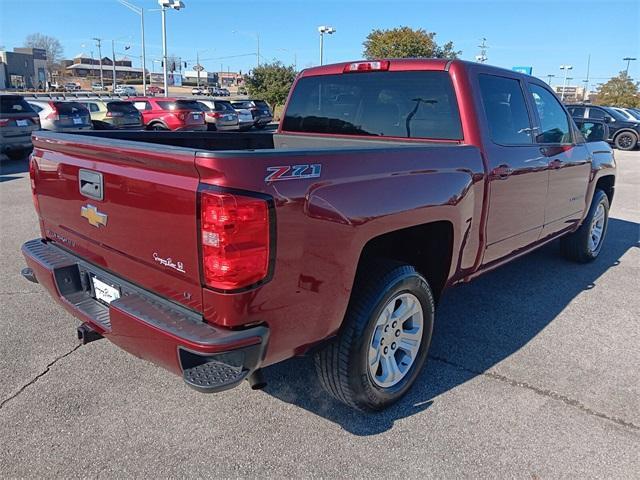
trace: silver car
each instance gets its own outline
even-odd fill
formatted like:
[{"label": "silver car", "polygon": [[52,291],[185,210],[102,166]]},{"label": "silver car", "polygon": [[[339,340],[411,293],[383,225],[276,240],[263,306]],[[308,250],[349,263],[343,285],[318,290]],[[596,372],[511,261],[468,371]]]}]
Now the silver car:
[{"label": "silver car", "polygon": [[39,100],[26,100],[38,114],[40,118],[41,128],[46,130],[59,131],[84,130],[93,129],[89,110],[83,105],[77,102],[71,101]]},{"label": "silver car", "polygon": [[21,95],[0,95],[0,96],[0,159],[4,159],[5,156],[14,159],[18,159],[27,155],[32,150],[31,132],[40,128],[39,119],[37,114]]},{"label": "silver car", "polygon": [[234,109],[228,101],[203,99],[204,100],[198,100],[199,107],[203,110],[208,130],[217,130],[221,131],[238,130],[238,115]]}]

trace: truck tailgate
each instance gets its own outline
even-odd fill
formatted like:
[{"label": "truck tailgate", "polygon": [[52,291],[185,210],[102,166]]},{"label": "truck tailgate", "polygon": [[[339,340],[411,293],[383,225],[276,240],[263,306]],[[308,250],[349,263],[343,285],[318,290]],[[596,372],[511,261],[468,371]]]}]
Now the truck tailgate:
[{"label": "truck tailgate", "polygon": [[202,309],[197,232],[196,198],[199,179],[194,163],[195,151],[184,148],[147,144],[138,145],[117,140],[104,141],[92,137],[39,132],[34,135],[33,177],[43,236],[89,261],[121,276],[130,282],[198,311]]}]

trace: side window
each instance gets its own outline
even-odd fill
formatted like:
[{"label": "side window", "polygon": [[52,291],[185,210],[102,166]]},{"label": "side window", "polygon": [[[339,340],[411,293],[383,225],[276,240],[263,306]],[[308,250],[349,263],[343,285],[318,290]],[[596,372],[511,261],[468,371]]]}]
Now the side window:
[{"label": "side window", "polygon": [[604,120],[605,116],[605,112],[603,110],[596,108],[590,108],[589,111],[588,117],[591,119],[597,119]]},{"label": "side window", "polygon": [[134,104],[135,108],[141,111],[146,110],[150,110],[151,108],[149,102],[143,101],[135,101]]},{"label": "side window", "polygon": [[89,111],[92,112],[98,112],[99,110],[99,108],[97,104],[93,103],[88,103]]},{"label": "side window", "polygon": [[538,85],[529,83],[529,85],[534,102],[540,121],[541,130],[536,138],[538,143],[572,143],[572,136],[568,117],[565,112],[560,103],[551,92]]},{"label": "side window", "polygon": [[584,107],[568,107],[568,109],[573,118],[583,118],[586,110]]},{"label": "side window", "polygon": [[532,129],[524,96],[518,80],[485,74],[479,74],[479,81],[482,99],[492,140],[496,143],[503,145],[519,145],[532,143]]}]

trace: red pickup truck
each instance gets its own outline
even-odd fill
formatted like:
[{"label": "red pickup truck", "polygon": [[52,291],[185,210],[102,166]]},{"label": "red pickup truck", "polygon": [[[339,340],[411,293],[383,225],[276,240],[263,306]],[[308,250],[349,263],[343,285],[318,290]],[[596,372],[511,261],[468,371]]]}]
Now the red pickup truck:
[{"label": "red pickup truck", "polygon": [[363,61],[311,68],[300,73],[290,94],[283,119],[275,134],[256,133],[107,131],[70,134],[34,132],[30,176],[42,237],[25,243],[22,250],[27,263],[22,275],[43,285],[55,299],[82,322],[77,334],[84,343],[105,337],[128,352],[182,375],[187,384],[206,393],[233,387],[246,378],[254,389],[263,385],[262,368],[296,355],[313,354],[322,385],[336,398],[359,410],[380,410],[398,399],[410,388],[426,361],[436,306],[446,288],[471,279],[559,237],[566,256],[581,263],[596,259],[602,247],[615,183],[616,168],[612,151],[605,141],[606,125],[586,121],[578,128],[549,87],[537,78],[481,64],[432,59]]}]

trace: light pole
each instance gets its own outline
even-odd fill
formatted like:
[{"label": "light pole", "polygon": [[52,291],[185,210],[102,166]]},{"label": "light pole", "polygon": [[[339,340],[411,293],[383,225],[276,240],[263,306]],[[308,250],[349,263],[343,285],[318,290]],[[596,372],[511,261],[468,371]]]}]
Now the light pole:
[{"label": "light pole", "polygon": [[555,75],[553,74],[549,74],[546,76],[548,80],[547,82],[550,87],[551,85],[551,79],[555,77]]},{"label": "light pole", "polygon": [[146,95],[146,89],[147,85],[146,76],[146,56],[145,41],[144,18],[144,9],[132,4],[125,0],[116,0],[121,4],[140,16],[141,22],[141,31],[142,53],[142,63],[143,85],[143,95],[147,96]]},{"label": "light pole", "polygon": [[102,64],[101,43],[101,39],[99,38],[94,37],[93,40],[95,40],[97,45],[99,56],[100,81],[101,86],[101,90],[104,91],[104,84],[103,73]]},{"label": "light pole", "polygon": [[[235,34],[242,34],[250,36],[255,37],[256,41],[256,64],[258,68],[260,65],[260,38],[258,33],[245,32],[236,30],[233,30],[232,33]],[[221,66],[221,71],[223,70]]]},{"label": "light pole", "polygon": [[166,30],[166,9],[171,8],[175,10],[179,10],[186,7],[181,0],[157,0],[161,8],[162,28],[163,56],[163,74],[164,96],[168,98],[168,84],[167,61],[167,53]]},{"label": "light pole", "polygon": [[323,52],[324,34],[332,34],[336,32],[336,29],[330,26],[324,26],[324,25],[318,27],[318,31],[320,34],[320,65],[323,65]]},{"label": "light pole", "polygon": [[[114,92],[116,87],[117,80],[116,71],[116,59],[115,44],[116,40],[117,39],[112,39],[112,73],[113,77],[112,84],[112,92]],[[127,50],[131,47],[125,45],[125,50]],[[122,37],[120,38],[124,38],[126,37]]]},{"label": "light pole", "polygon": [[626,57],[622,59],[627,62],[625,73],[627,77],[628,76],[629,66],[630,66],[630,62],[633,61],[637,60],[637,58],[633,57]]},{"label": "light pole", "polygon": [[564,76],[563,87],[561,97],[561,101],[564,101],[565,92],[567,81],[568,71],[573,69],[574,68],[570,65],[562,65],[561,64],[560,69],[564,71]]}]

